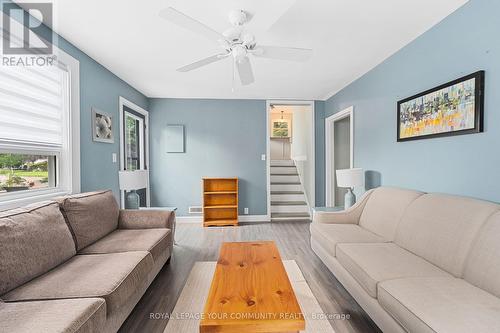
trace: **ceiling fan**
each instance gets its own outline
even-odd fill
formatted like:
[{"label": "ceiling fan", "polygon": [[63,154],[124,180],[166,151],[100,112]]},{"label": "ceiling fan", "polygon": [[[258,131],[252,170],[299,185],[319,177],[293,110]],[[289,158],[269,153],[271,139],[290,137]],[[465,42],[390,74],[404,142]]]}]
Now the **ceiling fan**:
[{"label": "ceiling fan", "polygon": [[205,58],[177,69],[180,72],[187,72],[226,58],[232,58],[233,62],[233,80],[234,78],[234,67],[237,68],[242,85],[248,85],[254,82],[254,76],[252,66],[250,62],[249,55],[266,58],[295,61],[306,61],[312,54],[312,49],[272,46],[257,44],[253,35],[244,31],[244,24],[248,22],[250,17],[244,10],[237,10],[229,12],[229,21],[232,27],[222,33],[218,32],[198,21],[170,7],[160,11],[160,16],[165,19],[186,29],[199,34],[217,43],[223,50],[221,53]]}]

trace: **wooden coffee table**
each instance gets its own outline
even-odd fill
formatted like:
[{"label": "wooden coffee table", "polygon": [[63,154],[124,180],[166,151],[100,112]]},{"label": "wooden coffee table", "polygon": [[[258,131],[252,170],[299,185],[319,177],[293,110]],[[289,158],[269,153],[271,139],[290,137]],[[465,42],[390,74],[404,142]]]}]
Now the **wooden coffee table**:
[{"label": "wooden coffee table", "polygon": [[286,332],[297,332],[305,329],[305,321],[275,243],[271,241],[259,241],[257,242],[227,242],[222,244],[219,257],[200,325],[200,333],[209,333],[250,332],[257,333]]}]

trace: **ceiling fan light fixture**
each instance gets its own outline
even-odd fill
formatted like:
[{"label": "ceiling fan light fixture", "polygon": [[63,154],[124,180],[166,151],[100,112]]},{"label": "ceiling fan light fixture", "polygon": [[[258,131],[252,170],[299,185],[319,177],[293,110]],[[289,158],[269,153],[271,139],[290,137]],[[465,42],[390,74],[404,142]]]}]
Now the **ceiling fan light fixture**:
[{"label": "ceiling fan light fixture", "polygon": [[248,33],[244,33],[241,38],[243,44],[251,48],[251,47],[255,46],[255,36],[252,34]]},{"label": "ceiling fan light fixture", "polygon": [[246,57],[247,51],[245,47],[241,45],[235,45],[232,49],[232,54],[235,60],[238,61]]},{"label": "ceiling fan light fixture", "polygon": [[252,19],[253,14],[240,10],[231,11],[228,16],[232,27],[222,34],[197,20],[171,7],[169,7],[160,11],[159,15],[163,18],[181,27],[204,37],[218,44],[223,49],[221,53],[205,58],[184,66],[177,69],[178,72],[188,72],[221,60],[227,57],[232,57],[233,69],[237,69],[242,85],[247,85],[252,84],[255,80],[249,54],[253,56],[273,59],[295,61],[307,61],[312,54],[312,50],[299,48],[273,46],[257,44],[255,36],[249,33],[244,32],[244,24]]},{"label": "ceiling fan light fixture", "polygon": [[239,40],[243,30],[243,27],[241,26],[236,26],[232,27],[223,32],[222,35],[229,41],[237,41]]},{"label": "ceiling fan light fixture", "polygon": [[239,9],[240,10],[233,10],[229,12],[228,17],[230,23],[234,26],[241,26],[247,22],[247,16],[245,12],[243,10]]}]

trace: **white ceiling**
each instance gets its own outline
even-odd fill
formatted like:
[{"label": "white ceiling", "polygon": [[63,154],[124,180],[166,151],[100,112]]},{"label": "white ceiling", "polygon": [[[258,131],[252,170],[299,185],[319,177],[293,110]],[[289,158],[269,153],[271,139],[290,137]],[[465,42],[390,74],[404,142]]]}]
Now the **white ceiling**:
[{"label": "white ceiling", "polygon": [[[124,80],[149,97],[211,98],[290,99],[325,99],[368,71],[444,18],[468,0],[272,0],[152,0],[148,1],[126,0],[55,0],[55,19],[54,30]],[[282,46],[312,48],[315,54],[307,63],[300,63],[258,58],[251,58],[256,82],[249,86],[241,86],[238,79],[232,93],[232,65],[229,59],[186,73],[176,72],[176,68],[220,52],[216,44],[160,18],[158,12],[170,5],[220,32],[230,27],[226,18],[228,10],[238,8],[249,12],[254,16],[248,25],[248,30],[256,35],[258,43]]]}]

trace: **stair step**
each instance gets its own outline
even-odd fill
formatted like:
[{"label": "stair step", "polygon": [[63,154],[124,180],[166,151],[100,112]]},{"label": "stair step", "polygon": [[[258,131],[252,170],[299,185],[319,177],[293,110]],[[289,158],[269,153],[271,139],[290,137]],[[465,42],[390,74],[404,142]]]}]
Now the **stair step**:
[{"label": "stair step", "polygon": [[307,203],[303,201],[271,201],[271,205],[274,206],[300,206],[307,205]]},{"label": "stair step", "polygon": [[298,182],[271,182],[271,185],[299,185],[302,183]]},{"label": "stair step", "polygon": [[310,217],[309,213],[272,213],[271,216],[271,218],[300,218],[298,217],[305,218],[310,218]]},{"label": "stair step", "polygon": [[271,191],[303,191],[301,184],[295,184],[271,183]]},{"label": "stair step", "polygon": [[304,194],[304,192],[302,191],[271,191],[271,195],[297,195]]},{"label": "stair step", "polygon": [[270,164],[272,167],[281,166],[285,166],[290,167],[295,166],[293,160],[271,160]]},{"label": "stair step", "polygon": [[274,176],[299,176],[299,174],[297,173],[272,173],[269,175]]}]

